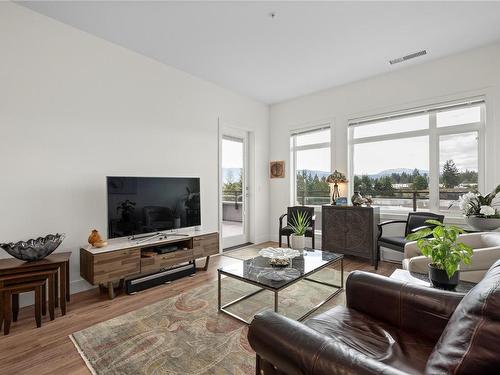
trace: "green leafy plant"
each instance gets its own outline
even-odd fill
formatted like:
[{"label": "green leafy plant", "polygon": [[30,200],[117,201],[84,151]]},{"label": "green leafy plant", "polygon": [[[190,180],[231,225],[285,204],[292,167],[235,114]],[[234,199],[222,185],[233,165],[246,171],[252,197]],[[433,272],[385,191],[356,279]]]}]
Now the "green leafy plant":
[{"label": "green leafy plant", "polygon": [[473,248],[463,243],[457,241],[459,234],[464,233],[464,230],[455,226],[447,226],[436,220],[427,220],[426,224],[433,226],[424,228],[414,233],[409,234],[406,239],[412,241],[417,241],[417,245],[423,255],[431,259],[432,265],[438,269],[445,270],[450,279],[458,269],[461,262],[465,264],[470,264]]},{"label": "green leafy plant", "polygon": [[309,214],[305,212],[301,211],[297,211],[295,215],[293,215],[290,221],[290,225],[296,236],[300,236],[305,235],[307,229],[310,225],[310,223],[311,219]]}]

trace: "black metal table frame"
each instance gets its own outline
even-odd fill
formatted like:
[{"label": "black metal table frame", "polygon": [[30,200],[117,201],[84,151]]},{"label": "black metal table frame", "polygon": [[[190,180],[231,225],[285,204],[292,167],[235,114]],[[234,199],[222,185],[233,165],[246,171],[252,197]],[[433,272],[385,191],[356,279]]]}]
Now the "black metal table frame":
[{"label": "black metal table frame", "polygon": [[[302,321],[308,317],[326,303],[343,291],[344,287],[343,255],[309,272],[279,288],[275,288],[261,284],[257,282],[226,272],[221,269],[218,269],[218,311],[226,314],[248,325],[251,323],[238,315],[227,310],[226,308],[253,296],[265,290],[268,290],[274,293],[274,311],[278,313],[279,292],[302,280],[309,281],[336,288],[336,290],[325,299],[308,311],[296,320]],[[222,305],[221,301],[222,297],[221,284],[221,276],[223,275],[236,279],[255,286],[260,287],[260,289],[245,295],[227,303]],[[309,278],[308,277],[329,266],[337,264],[340,260],[341,284],[337,285]]]}]

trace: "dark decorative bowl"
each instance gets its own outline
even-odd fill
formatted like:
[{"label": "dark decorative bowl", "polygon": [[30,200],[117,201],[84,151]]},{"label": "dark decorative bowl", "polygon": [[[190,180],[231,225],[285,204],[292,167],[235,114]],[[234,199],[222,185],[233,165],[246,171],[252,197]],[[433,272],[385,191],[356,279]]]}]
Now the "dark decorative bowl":
[{"label": "dark decorative bowl", "polygon": [[65,238],[65,234],[54,234],[56,235],[49,234],[44,237],[40,237],[36,239],[31,239],[27,241],[20,241],[16,243],[4,243],[0,244],[0,248],[4,249],[10,255],[20,260],[27,261],[33,261],[40,260],[46,257],[56,250]]}]

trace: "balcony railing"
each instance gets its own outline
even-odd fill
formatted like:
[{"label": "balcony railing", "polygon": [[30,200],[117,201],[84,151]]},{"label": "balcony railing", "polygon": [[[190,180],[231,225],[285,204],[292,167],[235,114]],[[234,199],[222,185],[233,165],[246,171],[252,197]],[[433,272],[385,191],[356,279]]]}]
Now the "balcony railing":
[{"label": "balcony railing", "polygon": [[[428,208],[429,190],[396,189],[389,194],[378,193],[372,194],[374,205],[385,206],[394,206],[411,208],[414,212],[418,209],[424,209]],[[297,193],[297,200],[300,205],[318,205],[329,204],[331,200],[330,195],[322,191],[307,191],[299,190]],[[441,206],[446,209],[454,201],[458,200],[459,197],[469,191],[469,189],[463,188],[446,189],[441,188],[439,192],[439,198],[442,202]]]},{"label": "balcony railing", "polygon": [[235,204],[235,208],[238,209],[239,205],[237,204],[243,202],[243,199],[242,190],[228,190],[224,189],[222,193],[222,199],[223,203],[233,203]]},{"label": "balcony railing", "polygon": [[330,204],[331,200],[330,193],[323,190],[322,191],[308,190],[307,191],[303,190],[297,190],[297,200],[299,204],[304,205],[319,205]]}]

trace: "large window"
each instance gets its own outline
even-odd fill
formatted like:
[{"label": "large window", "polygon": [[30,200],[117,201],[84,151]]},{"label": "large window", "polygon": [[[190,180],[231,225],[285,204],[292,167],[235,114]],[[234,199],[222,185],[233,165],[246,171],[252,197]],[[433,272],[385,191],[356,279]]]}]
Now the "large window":
[{"label": "large window", "polygon": [[311,130],[292,133],[290,141],[291,147],[291,156],[293,169],[293,196],[294,204],[303,205],[320,205],[330,203],[330,191],[329,184],[325,182],[327,177],[331,172],[331,134],[329,126],[324,126]]},{"label": "large window", "polygon": [[353,121],[349,124],[350,146],[350,174],[354,186],[354,190],[373,197],[375,204],[394,211],[425,210],[455,211],[459,208],[452,204],[462,194],[468,191],[477,190],[482,181],[481,154],[482,149],[481,144],[484,125],[484,101],[476,100],[465,103],[456,103],[452,105],[416,110],[410,113],[400,113],[363,121]]}]

